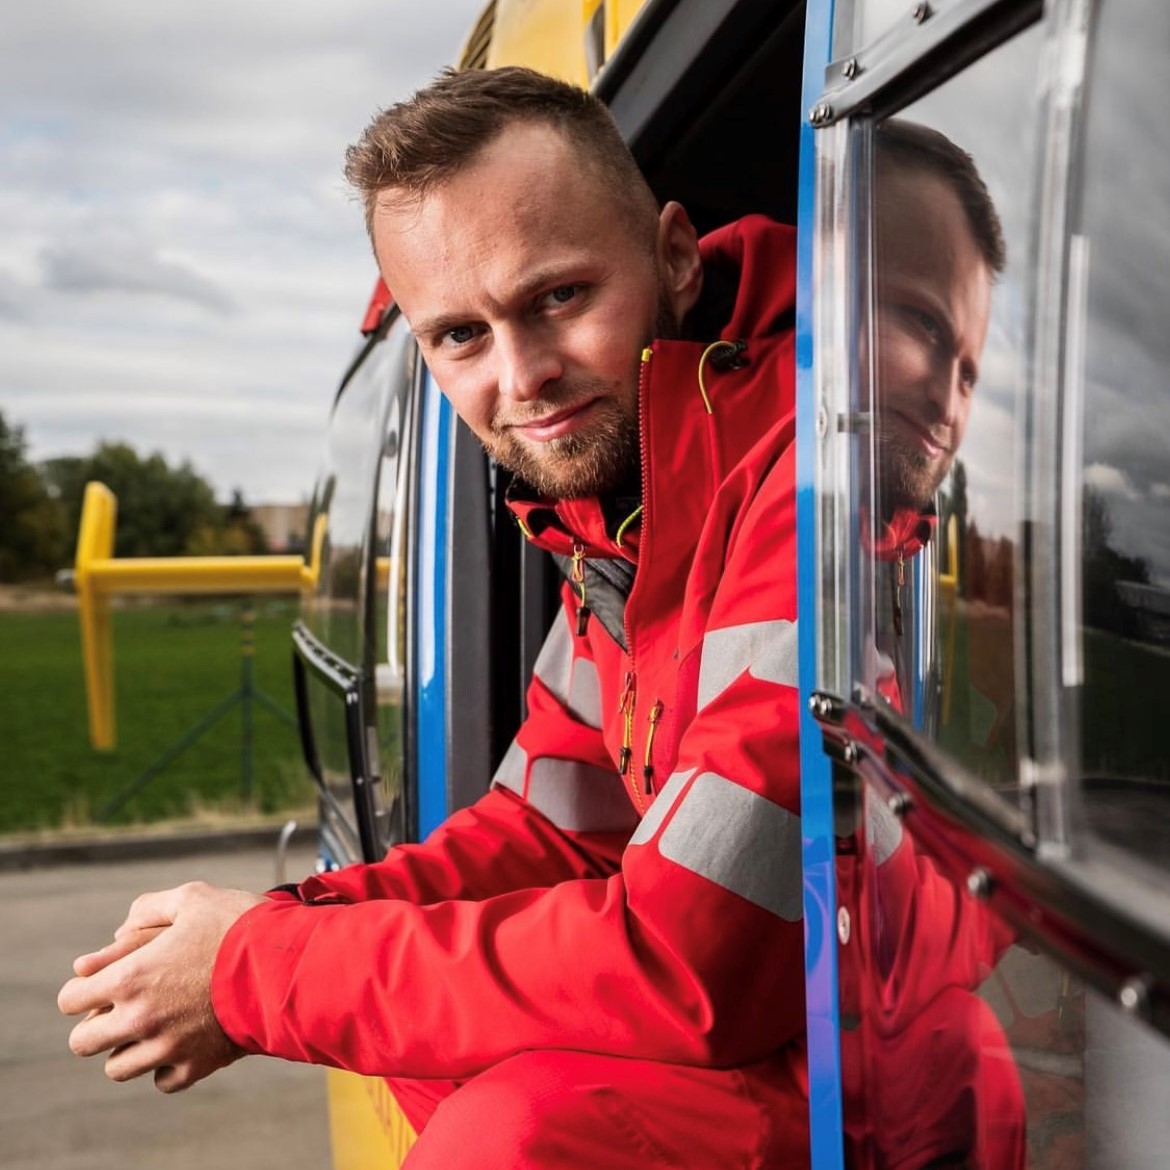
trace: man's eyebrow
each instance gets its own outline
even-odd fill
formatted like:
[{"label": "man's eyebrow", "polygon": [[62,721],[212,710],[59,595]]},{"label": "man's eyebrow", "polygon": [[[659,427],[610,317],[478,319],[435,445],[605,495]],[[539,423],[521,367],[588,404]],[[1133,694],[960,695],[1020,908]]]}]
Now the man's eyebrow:
[{"label": "man's eyebrow", "polygon": [[[527,273],[510,291],[509,302],[522,304],[545,290],[576,282],[580,279],[584,266],[574,258]],[[435,337],[456,327],[478,323],[478,318],[471,314],[462,315],[453,313],[437,315],[412,324],[411,328],[416,338]],[[503,313],[507,307],[504,303],[488,297],[492,311]]]},{"label": "man's eyebrow", "polygon": [[524,301],[545,290],[576,282],[575,278],[579,273],[580,265],[571,261],[545,267],[529,274],[518,284],[514,292],[514,300]]},{"label": "man's eyebrow", "polygon": [[446,314],[424,319],[418,322],[411,322],[411,331],[417,339],[432,338],[440,335],[458,327],[475,323],[468,315]]}]

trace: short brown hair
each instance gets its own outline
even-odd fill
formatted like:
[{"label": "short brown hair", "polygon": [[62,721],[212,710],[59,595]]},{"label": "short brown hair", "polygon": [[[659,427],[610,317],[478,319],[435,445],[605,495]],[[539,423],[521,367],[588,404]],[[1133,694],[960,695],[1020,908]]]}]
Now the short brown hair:
[{"label": "short brown hair", "polygon": [[390,189],[420,199],[472,162],[482,150],[509,126],[526,122],[545,123],[559,131],[592,169],[636,235],[645,234],[657,218],[657,203],[604,103],[587,91],[525,68],[509,67],[492,70],[444,71],[435,81],[406,100],[379,112],[346,155],[345,177],[362,198],[367,229],[371,234],[379,194]]},{"label": "short brown hair", "polygon": [[901,119],[887,119],[875,128],[875,153],[878,166],[884,163],[926,171],[945,181],[958,197],[979,250],[992,273],[1001,274],[1006,266],[1006,250],[1000,218],[986,186],[977,169],[972,157],[939,131],[921,124]]}]

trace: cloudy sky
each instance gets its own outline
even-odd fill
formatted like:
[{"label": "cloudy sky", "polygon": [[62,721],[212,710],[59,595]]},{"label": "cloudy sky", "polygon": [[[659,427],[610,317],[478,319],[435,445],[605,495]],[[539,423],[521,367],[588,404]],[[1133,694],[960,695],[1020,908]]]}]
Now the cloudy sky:
[{"label": "cloudy sky", "polygon": [[8,421],[24,426],[33,458],[86,453],[104,438],[191,462],[225,497],[238,486],[250,502],[289,502],[307,497],[335,385],[358,340],[357,328],[375,275],[358,209],[339,175],[343,152],[376,109],[405,96],[453,59],[484,0],[289,0],[279,5],[251,0],[46,0],[7,9],[0,51],[0,409]]}]

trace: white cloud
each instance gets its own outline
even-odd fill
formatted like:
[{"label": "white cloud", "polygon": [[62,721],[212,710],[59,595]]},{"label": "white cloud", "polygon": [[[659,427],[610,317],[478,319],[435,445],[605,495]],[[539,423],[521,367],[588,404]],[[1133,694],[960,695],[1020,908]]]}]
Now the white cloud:
[{"label": "white cloud", "polygon": [[1093,463],[1086,468],[1084,474],[1084,482],[1089,486],[1098,490],[1107,495],[1119,495],[1132,502],[1138,500],[1140,496],[1121,469],[1100,463]]},{"label": "white cloud", "polygon": [[452,61],[484,0],[449,0],[437,6],[410,0],[295,0],[279,7],[243,1],[54,0],[7,11],[0,46],[0,257],[0,411],[26,430],[33,458],[84,453],[100,439],[120,440],[194,464],[224,495],[238,485],[250,500],[298,499],[309,492],[335,387],[359,339],[357,329],[375,274],[359,213],[340,176],[343,152],[376,109],[400,99]]}]

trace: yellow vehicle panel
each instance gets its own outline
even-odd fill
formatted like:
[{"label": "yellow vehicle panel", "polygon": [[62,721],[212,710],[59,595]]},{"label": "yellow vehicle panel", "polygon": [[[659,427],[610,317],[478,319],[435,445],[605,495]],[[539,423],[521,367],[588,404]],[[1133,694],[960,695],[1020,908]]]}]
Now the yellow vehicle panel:
[{"label": "yellow vehicle panel", "polygon": [[[497,0],[486,11],[476,29],[481,31],[488,18],[493,21],[484,64],[489,68],[515,64],[527,66],[588,88],[596,73],[596,66],[610,57],[634,18],[645,5],[646,0]],[[592,42],[597,45],[592,57],[586,47]]]},{"label": "yellow vehicle panel", "polygon": [[329,1069],[327,1074],[330,1129],[334,1170],[372,1170],[376,1167],[390,1169],[400,1166],[417,1137],[382,1079]]}]

